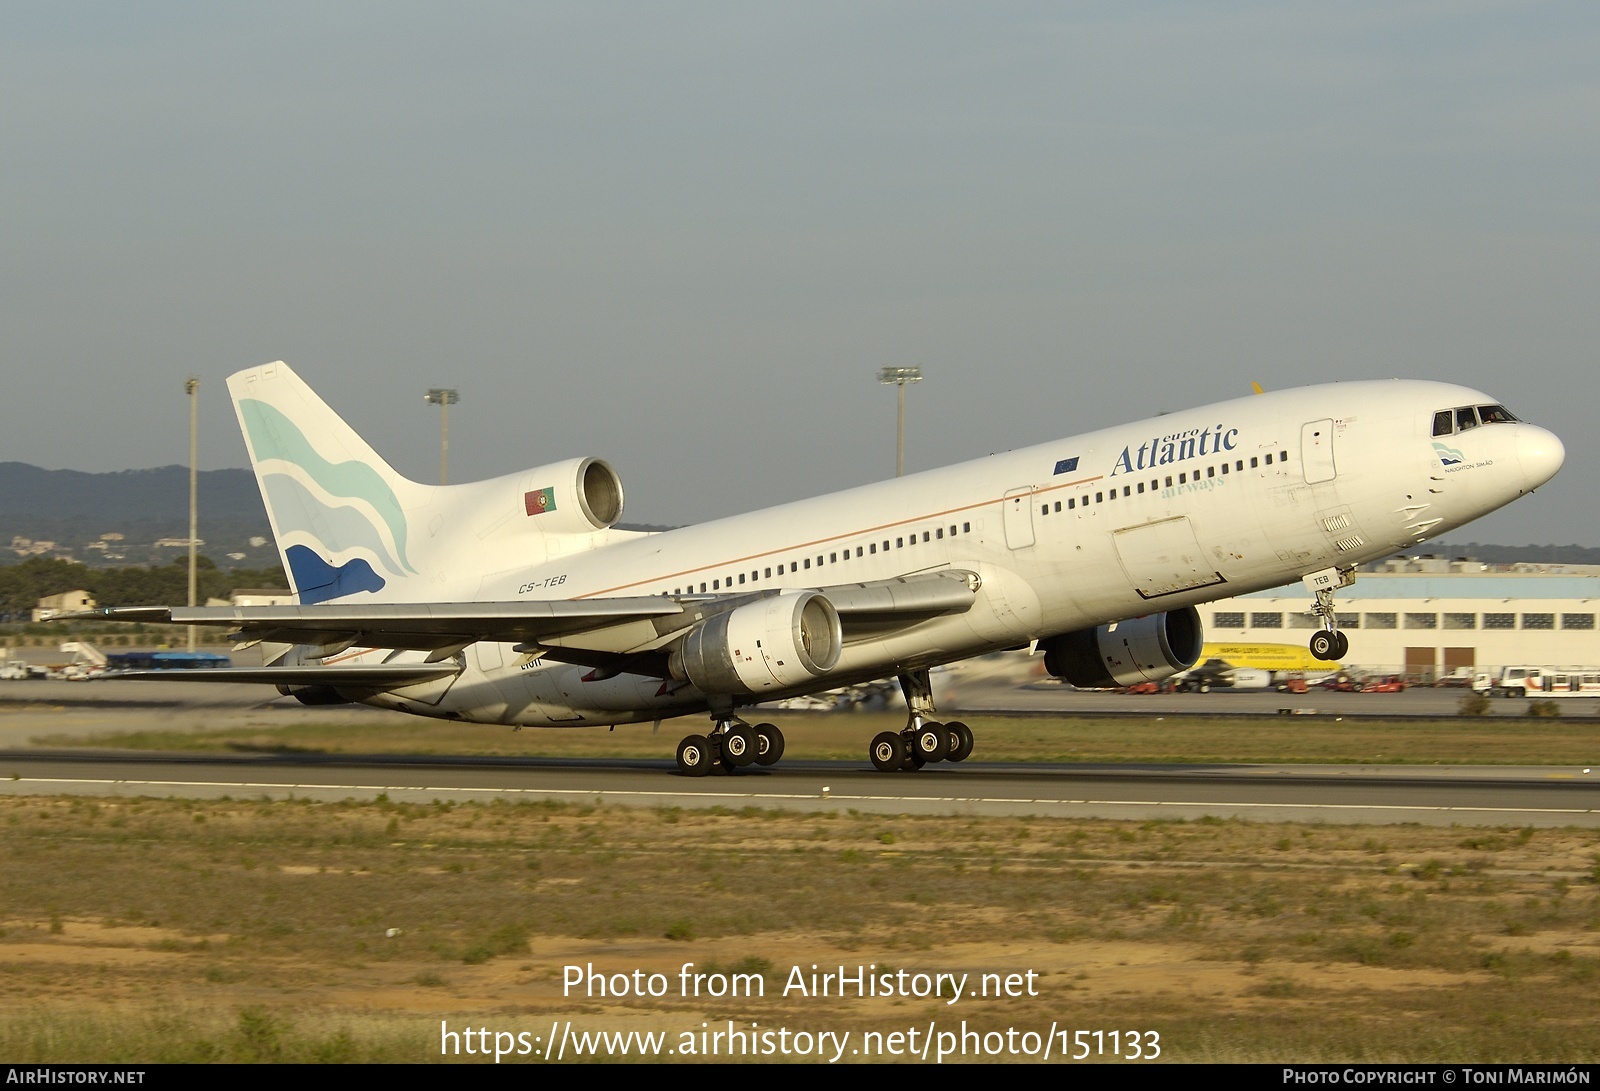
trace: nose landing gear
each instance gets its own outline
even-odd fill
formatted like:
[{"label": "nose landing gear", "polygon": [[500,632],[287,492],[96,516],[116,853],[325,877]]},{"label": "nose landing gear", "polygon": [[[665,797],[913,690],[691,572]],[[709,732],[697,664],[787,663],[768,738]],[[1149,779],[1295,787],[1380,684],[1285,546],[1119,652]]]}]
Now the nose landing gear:
[{"label": "nose landing gear", "polygon": [[1321,629],[1310,638],[1309,649],[1314,658],[1324,661],[1340,660],[1349,652],[1349,639],[1337,629],[1334,595],[1335,591],[1354,584],[1354,568],[1330,568],[1305,576],[1303,585],[1314,594],[1316,600],[1310,612],[1320,619]]}]

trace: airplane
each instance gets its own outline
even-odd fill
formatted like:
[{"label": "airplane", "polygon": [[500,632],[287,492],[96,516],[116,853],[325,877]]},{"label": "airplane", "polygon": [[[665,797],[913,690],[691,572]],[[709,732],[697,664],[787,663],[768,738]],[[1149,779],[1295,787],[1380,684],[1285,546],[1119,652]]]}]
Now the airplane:
[{"label": "airplane", "polygon": [[625,494],[618,474],[601,458],[576,458],[479,482],[431,486],[401,477],[282,361],[238,372],[227,381],[296,605],[256,607],[105,607],[80,616],[230,627],[244,644],[262,644],[266,666],[193,672],[192,680],[267,682],[307,703],[358,702],[451,721],[546,727],[613,725],[708,713],[711,730],[685,736],[675,751],[678,771],[696,776],[776,763],[786,746],[780,729],[739,716],[748,706],[895,676],[906,696],[907,725],[872,739],[868,758],[884,773],[967,758],[975,745],[970,727],[937,721],[929,669],[1001,649],[1043,652],[1045,669],[1076,686],[1116,686],[1166,678],[1195,666],[1204,644],[1197,603],[1302,581],[1322,626],[1309,639],[1312,656],[1331,663],[1349,650],[1333,604],[1360,564],[1385,557],[1499,508],[1552,479],[1565,459],[1563,444],[1551,431],[1519,420],[1487,393],[1429,381],[1358,381],[1263,393],[666,532],[619,530]]}]

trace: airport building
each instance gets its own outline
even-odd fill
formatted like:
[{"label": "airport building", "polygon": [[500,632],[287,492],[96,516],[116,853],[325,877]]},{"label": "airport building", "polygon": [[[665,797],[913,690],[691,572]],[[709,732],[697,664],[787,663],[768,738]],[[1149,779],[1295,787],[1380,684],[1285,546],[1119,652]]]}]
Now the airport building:
[{"label": "airport building", "polygon": [[[1498,673],[1503,666],[1600,666],[1600,635],[1595,618],[1600,611],[1600,565],[1499,564],[1420,558],[1389,560],[1358,574],[1355,583],[1335,594],[1339,628],[1349,637],[1349,652],[1341,662],[1345,668],[1373,674],[1402,675],[1417,683],[1480,672]],[[1207,642],[1305,645],[1320,622],[1310,611],[1314,596],[1297,584],[1200,606]]]}]

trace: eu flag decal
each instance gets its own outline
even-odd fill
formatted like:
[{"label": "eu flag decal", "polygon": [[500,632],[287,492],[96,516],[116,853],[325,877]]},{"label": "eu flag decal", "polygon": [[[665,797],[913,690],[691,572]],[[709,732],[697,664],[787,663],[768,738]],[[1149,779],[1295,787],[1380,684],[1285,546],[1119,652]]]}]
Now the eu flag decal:
[{"label": "eu flag decal", "polygon": [[556,502],[553,488],[525,492],[525,508],[527,516],[532,516],[556,510]]},{"label": "eu flag decal", "polygon": [[1065,473],[1076,472],[1079,460],[1075,455],[1074,457],[1058,461],[1055,465],[1053,474],[1057,475]]}]

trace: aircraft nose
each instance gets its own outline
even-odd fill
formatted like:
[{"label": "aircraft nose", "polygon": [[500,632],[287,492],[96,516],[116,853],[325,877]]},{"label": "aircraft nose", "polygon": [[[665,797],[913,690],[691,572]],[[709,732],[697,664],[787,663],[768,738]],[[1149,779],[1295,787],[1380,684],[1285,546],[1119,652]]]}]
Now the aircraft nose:
[{"label": "aircraft nose", "polygon": [[1542,485],[1554,477],[1564,464],[1565,452],[1564,445],[1554,433],[1540,427],[1529,425],[1520,425],[1516,444],[1518,458],[1525,478],[1525,489],[1530,491]]}]

